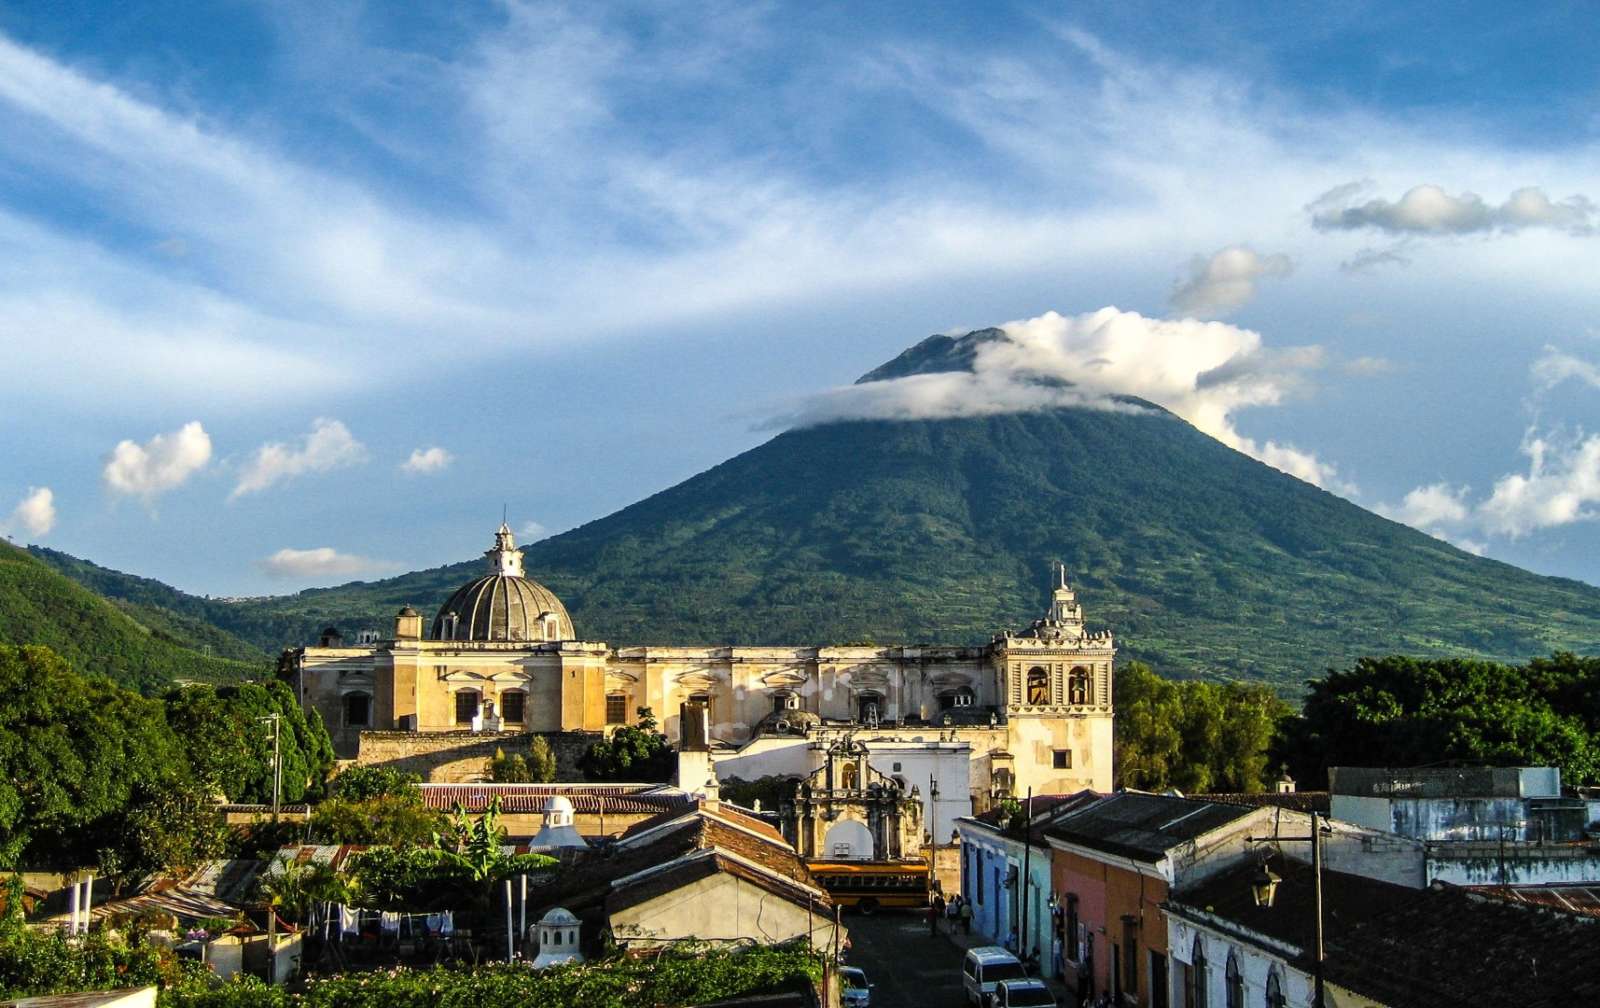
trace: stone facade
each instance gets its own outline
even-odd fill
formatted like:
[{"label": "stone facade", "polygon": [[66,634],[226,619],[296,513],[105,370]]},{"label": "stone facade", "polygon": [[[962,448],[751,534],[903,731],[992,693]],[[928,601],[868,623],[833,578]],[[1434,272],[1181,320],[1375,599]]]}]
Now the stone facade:
[{"label": "stone facade", "polygon": [[915,784],[908,794],[896,780],[870,765],[867,746],[842,739],[828,748],[824,763],[800,783],[792,800],[780,806],[783,836],[808,860],[911,860],[923,856],[922,803]]},{"label": "stone facade", "polygon": [[[559,637],[571,630],[559,600],[521,575],[521,554],[503,525],[486,557],[491,571],[451,597],[424,636],[422,615],[408,606],[396,617],[392,638],[348,647],[335,635],[292,653],[288,670],[305,706],[319,711],[342,758],[415,767],[434,779],[465,779],[494,752],[486,733],[602,732],[637,720],[640,707],[656,712],[668,737],[678,737],[677,712],[687,703],[707,708],[714,763],[744,763],[736,775],[751,779],[773,771],[805,777],[817,768],[809,748],[843,731],[876,738],[880,747],[938,742],[960,749],[971,766],[950,798],[981,810],[997,795],[1111,789],[1114,641],[1108,632],[1086,632],[1076,596],[1058,567],[1049,612],[1021,633],[1002,632],[984,647],[818,646],[774,647],[623,647]],[[924,822],[946,830],[951,816],[929,805]],[[419,737],[403,754],[392,739],[397,733]],[[454,739],[459,759],[444,754]]]}]

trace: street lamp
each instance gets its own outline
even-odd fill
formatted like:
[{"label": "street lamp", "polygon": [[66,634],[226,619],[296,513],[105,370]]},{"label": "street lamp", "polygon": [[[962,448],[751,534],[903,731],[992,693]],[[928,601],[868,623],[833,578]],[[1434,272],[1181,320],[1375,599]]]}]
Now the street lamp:
[{"label": "street lamp", "polygon": [[[1314,880],[1314,903],[1313,1008],[1325,1008],[1324,973],[1322,844],[1323,827],[1320,814],[1314,811],[1310,813],[1310,833],[1305,836],[1249,837],[1249,843],[1309,842],[1312,846],[1312,865]],[[1252,896],[1257,907],[1269,908],[1273,905],[1277,887],[1281,879],[1263,863],[1251,880]]]},{"label": "street lamp", "polygon": [[1253,895],[1256,906],[1263,908],[1270,908],[1273,904],[1277,887],[1282,878],[1275,873],[1263,861],[1256,874],[1252,877],[1251,886]]}]

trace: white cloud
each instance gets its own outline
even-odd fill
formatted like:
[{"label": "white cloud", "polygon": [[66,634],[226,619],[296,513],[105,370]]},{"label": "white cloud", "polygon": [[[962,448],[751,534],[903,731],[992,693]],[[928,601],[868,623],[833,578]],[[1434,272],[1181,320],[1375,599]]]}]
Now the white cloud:
[{"label": "white cloud", "polygon": [[1188,277],[1177,286],[1171,296],[1171,303],[1178,311],[1203,317],[1226,315],[1255,298],[1257,283],[1262,278],[1287,276],[1294,268],[1288,256],[1280,254],[1261,255],[1246,245],[1230,245],[1208,256],[1196,256],[1191,260]]},{"label": "white cloud", "polygon": [[283,548],[261,561],[261,568],[272,577],[287,579],[317,579],[341,577],[353,577],[393,570],[396,565],[356,555],[341,553],[329,546],[307,549]]},{"label": "white cloud", "polygon": [[552,532],[540,522],[529,520],[522,525],[517,534],[519,541],[526,544],[536,542],[548,537]]},{"label": "white cloud", "polygon": [[1293,446],[1246,437],[1235,428],[1234,415],[1243,408],[1278,404],[1303,384],[1304,372],[1321,365],[1322,349],[1314,346],[1272,350],[1263,346],[1259,333],[1220,322],[1155,319],[1109,307],[1071,318],[1055,313],[1003,325],[1003,338],[978,345],[970,372],[918,375],[833,389],[811,398],[770,426],[815,424],[845,419],[925,419],[1025,411],[1070,406],[1117,409],[1139,408],[1115,397],[1132,395],[1165,407],[1226,445],[1309,482],[1347,494],[1355,488],[1338,480],[1335,467]]},{"label": "white cloud", "polygon": [[130,440],[120,441],[108,457],[102,474],[107,487],[117,493],[151,499],[180,485],[207,465],[212,455],[211,439],[199,421],[191,421],[175,432],[156,435],[142,445]]},{"label": "white cloud", "polygon": [[311,430],[298,448],[281,442],[263,444],[244,468],[231,496],[236,497],[266,489],[279,481],[306,473],[325,472],[358,464],[366,458],[366,449],[339,420],[320,418],[313,421]]},{"label": "white cloud", "polygon": [[1495,482],[1490,497],[1478,507],[1478,521],[1487,531],[1516,538],[1540,529],[1595,518],[1596,512],[1589,507],[1600,500],[1600,434],[1565,443],[1530,432],[1521,446],[1530,463],[1526,473],[1505,475]]},{"label": "white cloud", "polygon": [[1370,186],[1365,183],[1350,183],[1329,191],[1307,206],[1314,227],[1328,231],[1371,229],[1393,234],[1420,235],[1454,235],[1491,232],[1514,232],[1530,228],[1542,228],[1584,236],[1593,232],[1596,207],[1585,195],[1574,195],[1553,203],[1540,187],[1519,187],[1499,207],[1487,203],[1478,195],[1467,191],[1454,197],[1436,184],[1416,185],[1395,202],[1376,197],[1359,203],[1354,199]]},{"label": "white cloud", "polygon": [[425,449],[419,448],[412,451],[409,457],[400,467],[406,473],[416,475],[437,473],[450,465],[453,460],[453,455],[443,447],[433,446]]},{"label": "white cloud", "polygon": [[1466,522],[1470,513],[1465,498],[1467,487],[1457,487],[1441,482],[1416,488],[1407,493],[1398,506],[1380,505],[1376,510],[1387,517],[1420,530],[1432,532],[1442,527],[1450,527]]},{"label": "white cloud", "polygon": [[0,524],[0,529],[9,532],[17,529],[26,535],[40,537],[47,535],[55,525],[57,517],[52,489],[45,487],[29,487],[26,493],[4,522]]}]

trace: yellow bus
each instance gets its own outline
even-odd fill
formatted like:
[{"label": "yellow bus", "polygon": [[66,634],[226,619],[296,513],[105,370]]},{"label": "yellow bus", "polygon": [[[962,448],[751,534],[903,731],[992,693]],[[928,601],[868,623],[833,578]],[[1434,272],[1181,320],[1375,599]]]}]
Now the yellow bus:
[{"label": "yellow bus", "polygon": [[884,908],[925,908],[929,902],[929,868],[925,861],[809,861],[808,867],[819,884],[841,908],[854,908],[865,915]]}]

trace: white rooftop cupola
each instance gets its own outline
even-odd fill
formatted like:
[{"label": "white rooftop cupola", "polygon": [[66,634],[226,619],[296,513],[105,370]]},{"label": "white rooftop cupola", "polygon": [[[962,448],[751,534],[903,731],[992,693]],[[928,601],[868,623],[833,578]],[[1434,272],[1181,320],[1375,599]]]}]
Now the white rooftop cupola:
[{"label": "white rooftop cupola", "polygon": [[495,534],[495,545],[484,554],[488,560],[491,574],[513,577],[524,577],[523,554],[515,545],[513,533],[504,521]]},{"label": "white rooftop cupola", "polygon": [[569,962],[582,962],[584,958],[581,951],[580,938],[581,924],[578,918],[565,908],[555,907],[545,914],[535,925],[538,953],[531,965],[537,969]]},{"label": "white rooftop cupola", "polygon": [[584,849],[588,846],[575,827],[575,810],[570,800],[563,795],[551,795],[544,804],[541,828],[529,844],[531,849],[549,851],[563,848]]}]

